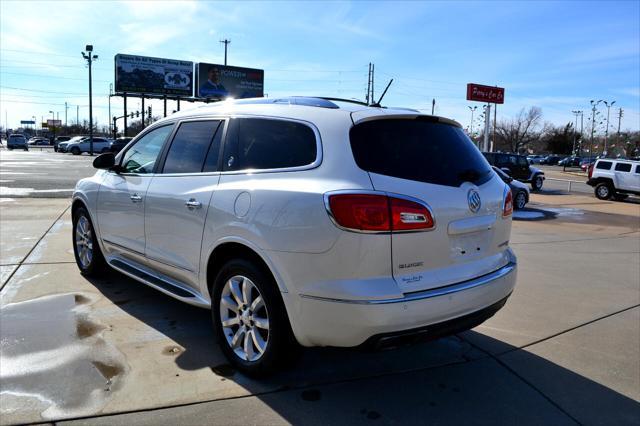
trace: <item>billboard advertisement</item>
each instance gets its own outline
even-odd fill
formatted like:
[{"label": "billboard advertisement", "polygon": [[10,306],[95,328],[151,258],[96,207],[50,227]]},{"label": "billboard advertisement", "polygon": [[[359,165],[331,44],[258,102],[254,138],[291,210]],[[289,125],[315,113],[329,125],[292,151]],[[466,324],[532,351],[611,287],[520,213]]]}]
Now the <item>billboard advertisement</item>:
[{"label": "billboard advertisement", "polygon": [[485,102],[500,104],[504,104],[504,88],[482,85],[478,84],[470,83],[467,86],[467,100]]},{"label": "billboard advertisement", "polygon": [[264,71],[259,69],[244,68],[214,64],[198,63],[196,66],[196,91],[195,96],[199,98],[217,99],[221,99],[229,97],[236,99],[259,97],[264,97]]},{"label": "billboard advertisement", "polygon": [[62,121],[58,119],[47,119],[47,126],[50,127],[58,127],[62,125]]},{"label": "billboard advertisement", "polygon": [[189,97],[193,95],[193,62],[133,55],[117,54],[115,58],[115,93],[133,93],[156,94],[178,95]]}]

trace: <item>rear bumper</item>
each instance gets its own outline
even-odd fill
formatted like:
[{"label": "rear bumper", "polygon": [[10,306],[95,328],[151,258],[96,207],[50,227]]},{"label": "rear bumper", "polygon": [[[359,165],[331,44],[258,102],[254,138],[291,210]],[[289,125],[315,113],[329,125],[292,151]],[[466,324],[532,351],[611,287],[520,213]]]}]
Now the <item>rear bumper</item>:
[{"label": "rear bumper", "polygon": [[[489,274],[456,284],[420,292],[406,294],[401,298],[377,300],[342,300],[300,295],[284,294],[285,303],[298,305],[296,318],[292,318],[293,329],[297,339],[303,346],[325,346],[354,347],[390,336],[419,333],[424,334],[433,330],[434,337],[453,333],[476,326],[499,310],[514,289],[517,273],[517,266],[514,258],[512,262]],[[438,326],[448,322],[446,327]]]}]

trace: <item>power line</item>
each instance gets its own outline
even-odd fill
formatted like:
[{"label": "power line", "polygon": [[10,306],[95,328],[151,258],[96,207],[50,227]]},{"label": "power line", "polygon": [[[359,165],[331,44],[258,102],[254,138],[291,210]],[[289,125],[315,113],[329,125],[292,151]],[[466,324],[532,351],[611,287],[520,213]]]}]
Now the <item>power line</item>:
[{"label": "power line", "polygon": [[[30,74],[20,73],[6,72],[1,73],[3,74],[18,75],[22,76],[26,76],[41,77],[58,79],[73,80],[77,80],[84,81],[87,79],[79,78],[64,77],[38,74]],[[105,80],[95,80],[93,81],[97,81],[109,83],[111,81]]]},{"label": "power line", "polygon": [[[43,93],[53,93],[57,94],[74,95],[86,95],[87,93],[70,92],[48,91],[47,90],[31,89],[23,88],[7,86],[1,86],[0,84],[0,88],[24,91]],[[104,93],[103,95],[105,96],[108,94]]]}]

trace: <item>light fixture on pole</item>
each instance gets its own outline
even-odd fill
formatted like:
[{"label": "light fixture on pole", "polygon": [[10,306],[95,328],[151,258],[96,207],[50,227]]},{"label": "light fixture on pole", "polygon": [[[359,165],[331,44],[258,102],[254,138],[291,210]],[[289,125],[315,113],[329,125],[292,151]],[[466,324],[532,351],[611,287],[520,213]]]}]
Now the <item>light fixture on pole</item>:
[{"label": "light fixture on pole", "polygon": [[86,52],[81,52],[83,58],[87,61],[89,70],[89,140],[90,144],[89,151],[90,155],[93,155],[93,132],[92,109],[92,62],[98,59],[98,55],[93,55],[93,46],[87,44],[85,48]]},{"label": "light fixture on pole", "polygon": [[[576,156],[576,138],[577,128],[578,116],[582,114],[582,110],[572,110],[572,112],[575,116],[575,122],[573,142],[573,147],[572,154]],[[582,135],[581,138],[582,140]]]},{"label": "light fixture on pole", "polygon": [[592,117],[591,122],[592,126],[590,140],[590,144],[589,155],[592,156],[593,144],[594,137],[595,131],[595,117],[597,109],[597,105],[602,102],[604,101],[598,99],[597,103],[595,100],[591,100],[590,103],[592,106]]},{"label": "light fixture on pole", "polygon": [[55,115],[54,111],[50,111],[48,112],[52,114],[52,125],[51,123],[53,130],[53,136],[55,142],[55,128],[56,130],[55,123]]}]

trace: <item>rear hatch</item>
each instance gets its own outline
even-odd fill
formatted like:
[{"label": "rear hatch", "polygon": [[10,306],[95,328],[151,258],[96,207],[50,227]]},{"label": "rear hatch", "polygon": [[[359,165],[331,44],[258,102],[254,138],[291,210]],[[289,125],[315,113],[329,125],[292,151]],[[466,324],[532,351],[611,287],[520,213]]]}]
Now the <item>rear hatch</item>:
[{"label": "rear hatch", "polygon": [[394,278],[404,293],[426,290],[464,281],[495,271],[509,262],[509,256],[506,251],[510,234],[511,216],[502,217],[507,186],[491,169],[484,157],[455,122],[430,116],[397,116],[388,115],[358,120],[350,132],[351,148],[358,167],[368,172],[375,190],[412,197],[426,203],[432,211],[435,226],[427,231],[392,233],[392,267]]}]

